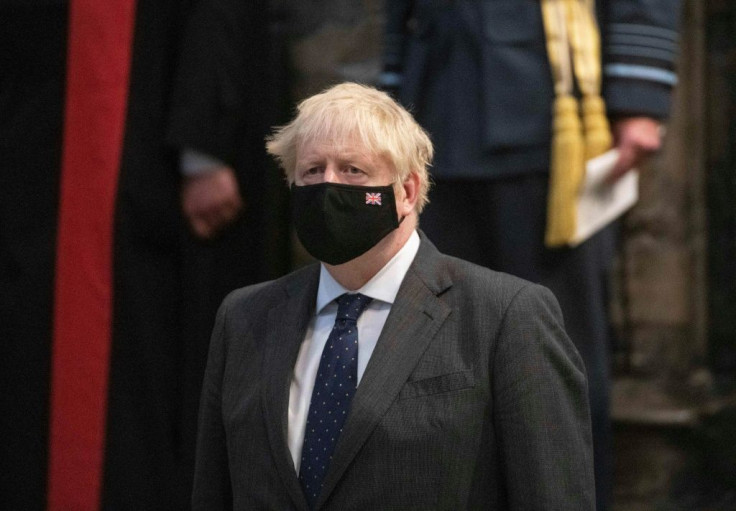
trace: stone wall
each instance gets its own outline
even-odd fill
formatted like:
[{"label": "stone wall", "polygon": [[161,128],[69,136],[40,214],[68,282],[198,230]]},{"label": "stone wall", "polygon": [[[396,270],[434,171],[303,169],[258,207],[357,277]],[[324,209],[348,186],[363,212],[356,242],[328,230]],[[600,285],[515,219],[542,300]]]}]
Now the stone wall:
[{"label": "stone wall", "polygon": [[673,99],[672,112],[663,149],[642,171],[639,202],[623,221],[621,252],[614,278],[616,293],[613,297],[612,318],[619,331],[623,346],[619,347],[619,369],[625,373],[665,379],[676,385],[698,365],[704,362],[706,341],[705,251],[706,228],[705,221],[703,130],[705,115],[703,96],[704,62],[703,10],[700,1],[686,1],[679,64],[680,80]]},{"label": "stone wall", "polygon": [[736,315],[733,310],[736,303],[736,59],[736,3],[726,0],[709,0],[706,14],[707,46],[707,88],[706,101],[708,116],[704,131],[708,141],[706,154],[707,164],[708,235],[709,259],[708,272],[709,282],[709,356],[720,385],[733,387],[736,370]]}]

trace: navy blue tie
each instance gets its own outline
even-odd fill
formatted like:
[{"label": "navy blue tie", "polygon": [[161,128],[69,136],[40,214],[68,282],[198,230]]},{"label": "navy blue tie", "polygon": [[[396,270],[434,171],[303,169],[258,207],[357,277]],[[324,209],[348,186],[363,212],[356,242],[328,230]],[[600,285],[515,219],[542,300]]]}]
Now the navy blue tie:
[{"label": "navy blue tie", "polygon": [[372,299],[360,294],[343,294],[337,299],[338,310],[334,326],[325,345],[318,369],[307,418],[299,475],[299,479],[310,508],[314,507],[318,497],[338,439],[350,409],[350,404],[357,387],[358,335],[357,319]]}]

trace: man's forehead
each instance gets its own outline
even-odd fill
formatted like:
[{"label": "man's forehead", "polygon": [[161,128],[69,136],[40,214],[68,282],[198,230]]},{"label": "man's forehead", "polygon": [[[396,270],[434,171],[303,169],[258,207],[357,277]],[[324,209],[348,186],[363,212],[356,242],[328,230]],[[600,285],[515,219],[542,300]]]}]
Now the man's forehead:
[{"label": "man's forehead", "polygon": [[327,137],[314,139],[306,141],[300,144],[297,149],[297,160],[319,156],[323,157],[327,156],[345,158],[373,158],[377,156],[375,152],[368,148],[364,142],[356,136],[348,136],[339,138]]}]

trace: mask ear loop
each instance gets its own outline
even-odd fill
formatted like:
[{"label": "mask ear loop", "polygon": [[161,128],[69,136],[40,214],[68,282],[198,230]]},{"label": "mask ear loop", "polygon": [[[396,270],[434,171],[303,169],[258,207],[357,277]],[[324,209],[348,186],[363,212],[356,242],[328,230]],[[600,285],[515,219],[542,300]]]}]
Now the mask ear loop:
[{"label": "mask ear loop", "polygon": [[[390,182],[390,186],[395,190],[396,186],[400,184],[401,184],[398,179],[395,179],[391,184]],[[402,225],[401,224],[404,220],[406,217],[406,215],[403,215],[398,221],[398,225]]]}]

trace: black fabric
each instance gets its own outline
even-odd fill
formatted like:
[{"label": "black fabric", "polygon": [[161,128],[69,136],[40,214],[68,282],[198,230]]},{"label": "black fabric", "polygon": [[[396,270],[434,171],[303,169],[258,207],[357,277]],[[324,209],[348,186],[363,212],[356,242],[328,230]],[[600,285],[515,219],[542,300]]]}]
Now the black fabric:
[{"label": "black fabric", "polygon": [[67,2],[2,2],[0,9],[0,139],[0,440],[0,510],[44,510],[46,498],[46,477],[50,349],[52,337],[52,309],[60,159],[61,155],[67,20]]},{"label": "black fabric", "polygon": [[357,186],[334,183],[320,183],[315,185],[291,186],[292,194],[293,220],[298,237],[308,252],[318,260],[334,265],[345,263],[365,253],[399,225],[397,216],[393,186]]}]

